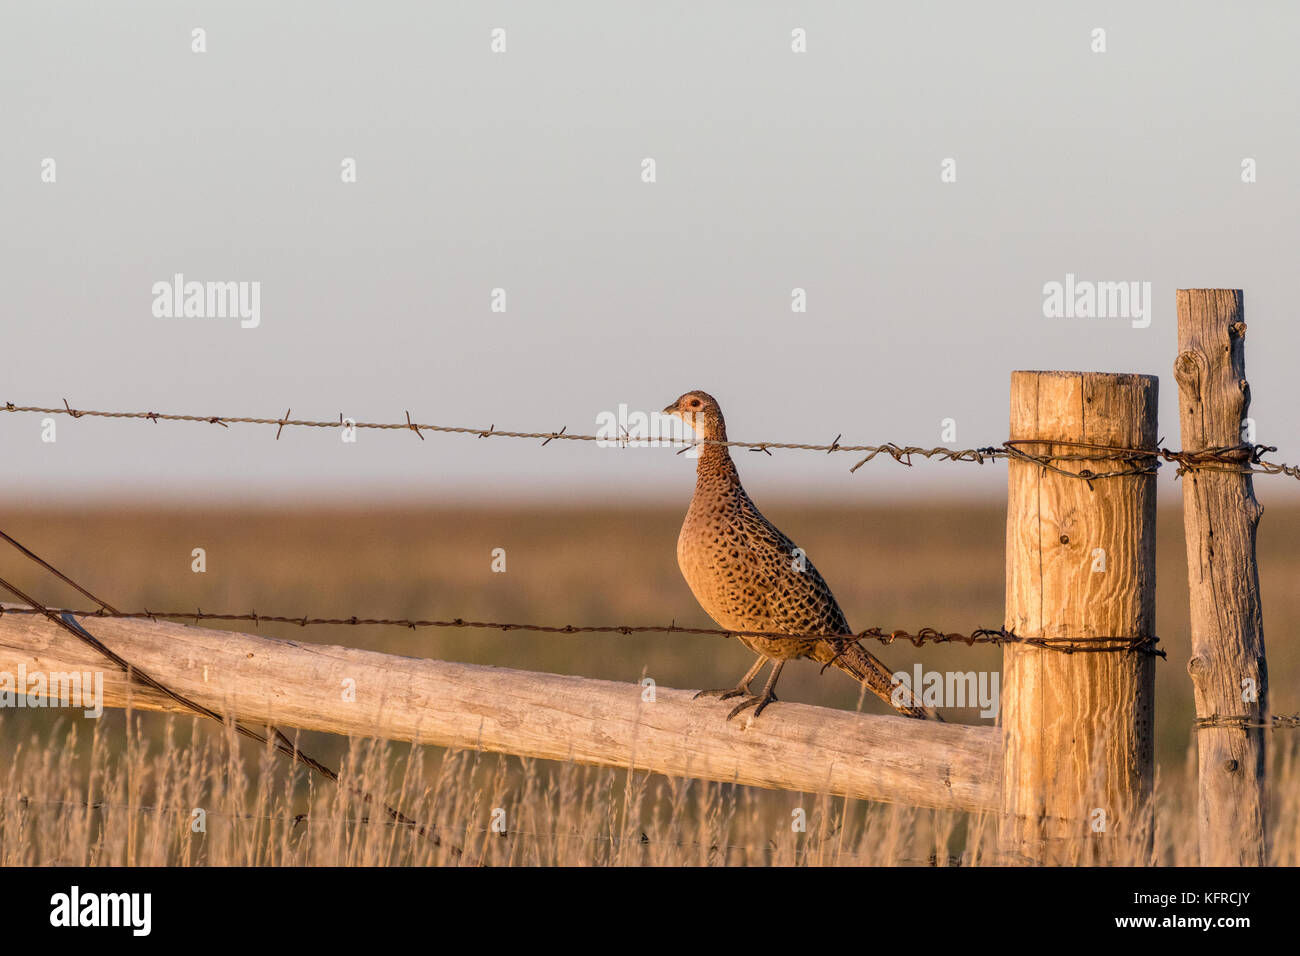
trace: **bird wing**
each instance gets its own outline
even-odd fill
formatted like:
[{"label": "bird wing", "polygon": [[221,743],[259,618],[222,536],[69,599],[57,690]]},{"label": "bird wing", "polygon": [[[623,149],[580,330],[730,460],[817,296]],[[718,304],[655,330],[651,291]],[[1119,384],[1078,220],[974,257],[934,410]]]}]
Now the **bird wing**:
[{"label": "bird wing", "polygon": [[773,617],[782,622],[781,630],[793,633],[850,634],[846,619],[830,588],[812,563],[789,538],[764,517],[746,496],[744,502],[745,513],[743,551],[747,574],[754,580],[762,580],[767,600],[775,604]]},{"label": "bird wing", "polygon": [[[793,634],[852,635],[847,621],[829,586],[805,554],[802,569],[796,566],[794,543],[761,514],[746,495],[742,503],[744,548],[740,550],[750,579],[763,579],[772,620],[781,622],[777,629]],[[807,655],[824,664],[831,664],[865,685],[884,701],[908,716],[941,720],[936,711],[923,707],[908,696],[894,700],[895,684],[891,671],[884,663],[857,644],[846,641],[811,641]]]}]

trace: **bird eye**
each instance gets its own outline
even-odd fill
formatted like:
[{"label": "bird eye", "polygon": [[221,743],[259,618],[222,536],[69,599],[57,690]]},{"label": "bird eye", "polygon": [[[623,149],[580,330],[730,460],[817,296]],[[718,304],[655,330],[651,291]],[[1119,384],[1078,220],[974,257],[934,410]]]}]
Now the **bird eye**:
[{"label": "bird eye", "polygon": [[691,402],[691,406],[696,408],[700,407],[701,403],[699,399],[693,399]]}]

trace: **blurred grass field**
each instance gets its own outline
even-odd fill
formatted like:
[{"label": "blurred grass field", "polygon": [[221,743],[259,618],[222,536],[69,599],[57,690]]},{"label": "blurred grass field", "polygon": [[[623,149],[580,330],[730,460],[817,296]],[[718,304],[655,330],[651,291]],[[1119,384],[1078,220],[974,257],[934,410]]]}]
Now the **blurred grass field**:
[{"label": "blurred grass field", "polygon": [[[681,508],[585,508],[552,504],[426,508],[172,508],[8,509],[4,529],[85,586],[120,608],[221,610],[298,615],[457,618],[552,624],[667,624],[712,626],[687,589],[674,560]],[[764,501],[766,514],[803,546],[835,591],[852,626],[967,631],[1003,621],[1005,512],[1001,505],[898,505],[864,508],[777,503]],[[258,633],[404,654],[630,681],[649,675],[663,686],[694,688],[730,685],[753,659],[736,641],[693,635],[553,635],[462,630],[261,625]],[[1162,779],[1185,781],[1194,708],[1186,666],[1189,655],[1186,570],[1181,511],[1160,512],[1157,559],[1157,631],[1169,660],[1157,662],[1157,759]],[[1272,707],[1275,714],[1300,712],[1300,658],[1291,634],[1300,616],[1300,507],[1269,507],[1260,526],[1259,553]],[[862,703],[857,686],[843,676],[801,661],[785,670],[781,699],[885,713],[874,697]],[[914,647],[902,643],[877,652],[894,669],[1000,670],[1000,651],[987,647]],[[46,603],[83,608],[88,601],[7,549],[0,557],[0,573]],[[0,747],[37,747],[67,730],[52,711],[0,711]],[[306,749],[328,761],[346,758],[347,742],[316,734],[304,736]],[[102,720],[100,747],[110,754],[125,746],[120,712]],[[166,721],[155,715],[140,715],[143,738],[161,742]],[[90,757],[72,754],[59,786],[72,793],[70,781]],[[784,807],[788,795],[758,793],[744,799]],[[192,549],[206,549],[207,572],[191,571]],[[978,722],[974,709],[945,711],[948,720]],[[506,549],[506,573],[491,571],[495,548]],[[608,799],[626,803],[621,776]],[[778,704],[763,719],[779,719]],[[91,731],[81,730],[82,750]]]}]

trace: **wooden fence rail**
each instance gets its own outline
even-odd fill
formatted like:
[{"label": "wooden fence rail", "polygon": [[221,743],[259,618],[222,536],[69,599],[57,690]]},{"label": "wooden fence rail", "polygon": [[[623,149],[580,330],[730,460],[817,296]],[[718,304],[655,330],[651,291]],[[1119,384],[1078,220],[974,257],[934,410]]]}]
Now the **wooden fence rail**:
[{"label": "wooden fence rail", "polygon": [[[397,656],[338,646],[309,644],[167,622],[87,617],[79,620],[87,631],[143,671],[183,696],[249,723],[490,751],[779,789],[968,811],[997,809],[1002,750],[997,729],[870,715],[784,702],[754,722],[724,720],[729,703],[692,699],[692,691],[656,687],[653,701],[644,700],[642,685]],[[43,616],[5,613],[0,616],[0,673],[103,672],[104,706],[183,712],[179,704],[156,692],[132,683],[94,650]],[[351,687],[356,700],[344,699]]]}]

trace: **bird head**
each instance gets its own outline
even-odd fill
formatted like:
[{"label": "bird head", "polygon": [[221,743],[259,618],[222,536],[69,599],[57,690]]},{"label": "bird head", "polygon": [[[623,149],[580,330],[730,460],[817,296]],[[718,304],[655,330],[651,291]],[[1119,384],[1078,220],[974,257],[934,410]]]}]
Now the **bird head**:
[{"label": "bird head", "polygon": [[664,409],[662,413],[680,418],[684,423],[691,427],[699,438],[710,440],[726,440],[725,423],[718,403],[711,395],[701,390],[693,390],[682,395],[675,402]]}]

